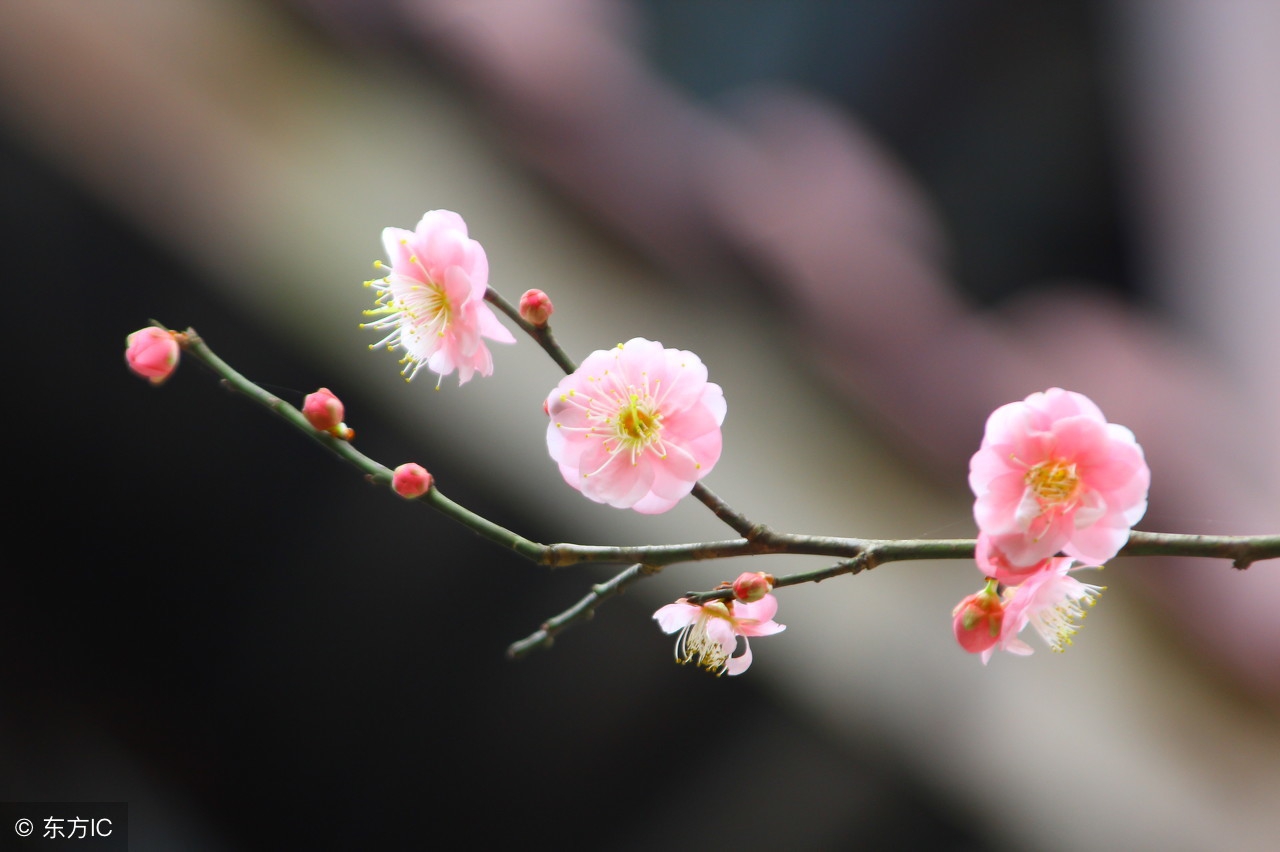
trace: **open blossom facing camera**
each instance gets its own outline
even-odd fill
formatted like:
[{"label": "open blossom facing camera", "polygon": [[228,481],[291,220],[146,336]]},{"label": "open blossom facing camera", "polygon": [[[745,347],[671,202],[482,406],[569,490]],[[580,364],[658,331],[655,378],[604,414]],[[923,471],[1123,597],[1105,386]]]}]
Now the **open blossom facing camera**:
[{"label": "open blossom facing camera", "polygon": [[548,449],[566,482],[594,501],[651,514],[667,511],[692,490],[694,484],[713,469],[722,451],[721,425],[727,409],[720,386],[707,381],[707,369],[692,352],[663,348],[662,344],[637,337],[613,349],[593,352],[549,394],[544,406],[550,418],[547,434]]},{"label": "open blossom facing camera", "polygon": [[[674,655],[681,664],[695,661],[700,666],[716,674],[737,675],[747,670],[753,660],[747,637],[772,635],[784,630],[785,626],[772,620],[778,608],[774,595],[768,594],[752,603],[714,600],[700,605],[689,604],[684,598],[660,608],[653,616],[665,633],[679,632]],[[743,653],[734,657],[739,637],[743,637]]]},{"label": "open blossom facing camera", "polygon": [[390,332],[376,345],[405,349],[403,374],[410,380],[424,367],[441,377],[457,371],[461,385],[475,374],[490,375],[493,369],[492,357],[483,338],[511,344],[515,338],[499,321],[484,299],[488,284],[489,263],[482,245],[469,237],[463,217],[449,210],[427,211],[413,232],[388,226],[381,236],[390,261],[390,272],[385,277],[364,283],[378,292],[377,307],[364,313],[379,318],[362,326]]},{"label": "open blossom facing camera", "polygon": [[1091,564],[1101,564],[1114,556],[1127,541],[1132,526],[1145,514],[1151,472],[1130,429],[1107,422],[1098,407],[1085,396],[1055,387],[999,408],[989,417],[981,447],[971,459],[969,481],[976,498],[974,510],[977,526],[1006,565],[1013,568],[1030,567],[1060,551]]}]

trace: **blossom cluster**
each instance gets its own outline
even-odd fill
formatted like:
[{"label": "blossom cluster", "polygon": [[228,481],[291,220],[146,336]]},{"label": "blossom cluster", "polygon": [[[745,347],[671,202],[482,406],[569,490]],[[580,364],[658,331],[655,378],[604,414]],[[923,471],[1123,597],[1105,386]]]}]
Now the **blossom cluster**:
[{"label": "blossom cluster", "polygon": [[1083,567],[1099,567],[1122,549],[1134,524],[1145,514],[1151,475],[1141,448],[1128,428],[1108,422],[1098,407],[1084,395],[1052,387],[996,409],[988,419],[980,449],[971,457],[969,482],[975,496],[974,514],[979,530],[975,556],[979,569],[990,579],[985,589],[962,600],[953,611],[953,627],[959,645],[988,661],[996,649],[1029,655],[1031,648],[1016,637],[1022,629],[1031,624],[1053,650],[1068,646],[1086,607],[1092,605],[1103,588],[1075,580],[1069,573]]},{"label": "blossom cluster", "polygon": [[[981,444],[969,462],[976,526],[975,561],[987,579],[983,589],[964,598],[953,610],[953,630],[960,647],[987,662],[997,649],[1023,655],[1033,651],[1018,635],[1031,625],[1055,651],[1069,645],[1086,608],[1094,604],[1103,588],[1078,580],[1073,571],[1100,567],[1119,552],[1146,511],[1151,472],[1131,430],[1107,421],[1096,404],[1082,394],[1052,387],[996,409],[988,418]],[[647,514],[666,512],[691,493],[720,460],[725,395],[696,354],[639,337],[590,354],[543,398],[547,450],[565,482],[593,502]],[[491,302],[551,351],[552,300],[542,290],[526,290],[516,311],[490,290],[488,257],[458,213],[431,209],[411,231],[388,226],[381,235],[389,263],[374,263],[386,275],[364,283],[378,293],[366,327],[385,333],[380,345],[403,351],[403,375],[410,380],[424,367],[442,377],[457,372],[460,385],[495,368],[486,342],[514,343],[516,338],[498,321]],[[772,635],[786,629],[775,620],[774,576],[750,571],[707,595],[691,595],[659,608],[653,617],[664,632],[677,634],[676,658],[719,674],[740,675],[753,661],[748,638]],[[126,338],[126,361],[135,374],[159,385],[176,369],[181,351],[196,344],[193,335],[146,327]],[[343,421],[346,407],[332,391],[323,387],[305,397],[300,414],[314,430],[350,442],[356,434]],[[389,487],[404,499],[440,502],[431,473],[411,461],[389,472]],[[572,368],[570,360],[556,349],[557,361]]]}]

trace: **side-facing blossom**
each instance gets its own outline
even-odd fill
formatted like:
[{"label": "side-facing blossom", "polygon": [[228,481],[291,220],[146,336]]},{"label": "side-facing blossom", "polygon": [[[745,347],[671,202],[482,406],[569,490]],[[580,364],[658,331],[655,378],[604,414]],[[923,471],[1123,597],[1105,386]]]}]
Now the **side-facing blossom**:
[{"label": "side-facing blossom", "polygon": [[550,419],[547,432],[548,449],[566,482],[595,502],[651,514],[667,511],[692,490],[694,484],[714,468],[722,449],[721,425],[727,409],[720,385],[707,381],[707,370],[697,355],[687,351],[665,348],[659,343],[636,337],[612,349],[593,352],[549,394],[543,406]]},{"label": "side-facing blossom", "polygon": [[[1030,655],[1034,650],[1017,635],[1028,625],[1034,628],[1052,651],[1061,652],[1073,643],[1073,637],[1079,628],[1078,622],[1085,617],[1085,607],[1092,607],[1105,587],[1083,583],[1070,575],[1070,571],[1092,566],[1075,565],[1069,556],[1051,559],[1047,567],[1034,573],[1017,586],[1006,588],[1002,596],[1003,611],[998,639],[988,647],[981,649],[983,664],[987,663],[996,650],[1003,650],[1018,655]],[[965,648],[976,653],[977,648]]]},{"label": "side-facing blossom", "polygon": [[[513,344],[514,336],[501,324],[485,300],[489,271],[487,256],[481,244],[468,236],[467,226],[459,214],[446,210],[427,211],[413,231],[390,227],[383,230],[382,240],[391,264],[387,276],[364,283],[378,292],[375,309],[364,312],[379,319],[361,325],[389,332],[377,345],[404,348],[403,373],[410,380],[424,367],[441,377],[457,371],[461,385],[475,374],[490,375],[493,369],[492,357],[483,338]],[[385,268],[380,260],[374,266]]]},{"label": "side-facing blossom", "polygon": [[[679,631],[674,656],[682,664],[696,661],[699,666],[718,675],[722,674],[737,675],[747,670],[752,660],[748,637],[773,635],[784,630],[786,626],[773,621],[777,608],[777,599],[771,594],[751,603],[715,600],[699,605],[691,604],[684,598],[660,608],[653,616],[665,634]],[[738,637],[742,637],[743,652],[734,657],[738,642]]]},{"label": "side-facing blossom", "polygon": [[129,334],[126,339],[126,361],[130,369],[136,374],[157,385],[165,381],[177,367],[180,357],[180,345],[172,332],[154,326],[150,326]]},{"label": "side-facing blossom", "polygon": [[977,526],[1012,567],[1029,567],[1061,551],[1088,563],[1100,564],[1112,558],[1127,541],[1131,528],[1146,512],[1150,473],[1142,451],[1129,428],[1107,422],[1098,407],[1084,395],[1056,388],[999,407],[988,419],[980,449],[971,457],[969,483],[976,497],[974,511]]}]

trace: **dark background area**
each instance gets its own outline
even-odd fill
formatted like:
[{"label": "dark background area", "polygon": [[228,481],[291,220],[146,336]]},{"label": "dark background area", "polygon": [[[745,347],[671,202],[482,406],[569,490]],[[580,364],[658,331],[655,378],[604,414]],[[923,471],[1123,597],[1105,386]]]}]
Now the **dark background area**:
[{"label": "dark background area", "polygon": [[1108,48],[1108,4],[1095,1],[1023,3],[1018,0],[867,0],[863,2],[750,2],[734,6],[732,37],[726,37],[724,5],[673,0],[643,0],[646,54],[657,69],[706,104],[725,106],[746,87],[783,84],[815,94],[847,110],[910,169],[946,222],[954,281],[976,305],[990,305],[1047,279],[1071,280],[1133,299],[1141,297],[1118,163],[1115,92]]}]

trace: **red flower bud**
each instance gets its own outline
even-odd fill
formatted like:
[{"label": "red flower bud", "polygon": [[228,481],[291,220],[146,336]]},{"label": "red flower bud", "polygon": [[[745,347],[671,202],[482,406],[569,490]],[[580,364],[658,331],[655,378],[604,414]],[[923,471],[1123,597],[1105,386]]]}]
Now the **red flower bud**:
[{"label": "red flower bud", "polygon": [[150,326],[128,335],[126,342],[127,346],[125,355],[129,368],[138,375],[158,385],[167,379],[177,367],[180,355],[180,347],[173,333],[161,328]]},{"label": "red flower bud", "polygon": [[519,311],[522,318],[536,327],[544,327],[555,310],[550,299],[543,291],[536,289],[530,289],[523,294],[519,303]]},{"label": "red flower bud", "polygon": [[405,463],[396,468],[393,475],[392,487],[401,496],[407,499],[415,499],[422,496],[432,487],[433,477],[425,468],[415,463]]}]

